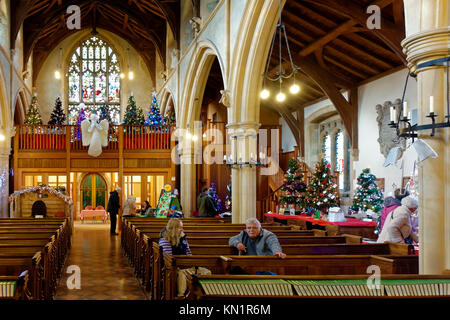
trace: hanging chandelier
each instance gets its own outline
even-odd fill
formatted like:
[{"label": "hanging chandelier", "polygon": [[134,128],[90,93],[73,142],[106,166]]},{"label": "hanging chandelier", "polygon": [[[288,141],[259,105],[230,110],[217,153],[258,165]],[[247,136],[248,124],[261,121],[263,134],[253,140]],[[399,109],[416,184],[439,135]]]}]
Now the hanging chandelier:
[{"label": "hanging chandelier", "polygon": [[436,123],[436,119],[438,116],[434,111],[434,97],[430,95],[429,113],[426,117],[431,119],[431,124],[425,124],[421,125],[417,124],[412,125],[411,113],[406,110],[408,110],[407,103],[404,99],[409,77],[412,76],[416,76],[412,73],[408,73],[405,83],[400,109],[398,114],[395,108],[391,106],[390,115],[391,120],[389,126],[396,129],[398,138],[412,139],[412,143],[418,136],[418,131],[427,130],[432,130],[430,135],[434,137],[436,128],[441,128],[450,127],[449,77],[449,70],[450,56],[447,57],[428,61],[418,65],[416,70],[427,67],[440,65],[446,67],[446,71],[447,82],[446,86],[447,96],[447,114],[443,117],[447,120],[441,123]]},{"label": "hanging chandelier", "polygon": [[[266,69],[263,75],[263,90],[261,91],[260,96],[263,99],[267,99],[270,95],[270,93],[266,86],[266,79],[275,82],[279,82],[279,90],[275,97],[278,102],[283,102],[286,98],[286,94],[282,90],[282,85],[283,79],[287,79],[293,77],[293,83],[289,90],[291,94],[297,94],[300,90],[300,86],[296,82],[295,75],[299,69],[293,63],[288,40],[287,38],[285,25],[282,22],[282,5],[280,0],[279,4],[280,12],[279,21],[277,25],[275,33],[271,43],[270,52],[266,66]],[[274,78],[269,75],[269,68],[275,42],[278,37],[279,65],[279,69]],[[283,68],[282,49],[282,43],[284,40],[288,54],[291,69],[291,73],[287,73]]]}]

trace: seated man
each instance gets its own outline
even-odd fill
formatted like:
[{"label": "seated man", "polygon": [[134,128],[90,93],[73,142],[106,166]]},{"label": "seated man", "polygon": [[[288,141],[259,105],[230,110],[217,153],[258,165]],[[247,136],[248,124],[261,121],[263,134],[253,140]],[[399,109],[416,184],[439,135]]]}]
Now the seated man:
[{"label": "seated man", "polygon": [[262,228],[260,222],[255,218],[247,220],[246,225],[246,229],[239,234],[230,238],[229,245],[237,248],[241,254],[268,256],[274,255],[280,258],[285,258],[286,254],[282,253],[282,250],[278,240],[275,234]]}]

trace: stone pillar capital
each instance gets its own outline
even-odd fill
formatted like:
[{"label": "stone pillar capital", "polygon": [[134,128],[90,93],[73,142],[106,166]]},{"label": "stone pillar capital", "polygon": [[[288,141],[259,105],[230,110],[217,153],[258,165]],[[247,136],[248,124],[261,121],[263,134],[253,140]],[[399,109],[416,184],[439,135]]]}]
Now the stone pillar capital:
[{"label": "stone pillar capital", "polygon": [[[414,69],[419,63],[431,60],[448,56],[450,49],[450,44],[449,37],[450,27],[442,27],[432,30],[417,33],[410,36],[403,40],[401,44],[403,48],[403,52],[407,55],[408,67],[410,69]],[[418,70],[418,72],[425,70],[425,69]]]}]

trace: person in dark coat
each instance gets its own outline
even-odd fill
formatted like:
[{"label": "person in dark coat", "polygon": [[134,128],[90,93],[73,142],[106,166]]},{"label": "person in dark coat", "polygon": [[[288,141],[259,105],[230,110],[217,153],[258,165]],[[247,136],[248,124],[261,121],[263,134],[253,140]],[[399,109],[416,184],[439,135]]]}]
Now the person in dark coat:
[{"label": "person in dark coat", "polygon": [[120,205],[120,201],[118,191],[121,191],[120,187],[117,187],[114,191],[110,192],[110,195],[107,207],[107,212],[109,212],[110,216],[111,223],[111,227],[110,231],[111,235],[116,235],[119,234],[115,232],[116,228],[117,218],[117,216],[119,212]]},{"label": "person in dark coat", "polygon": [[207,196],[204,196],[200,198],[199,209],[199,216],[202,217],[215,217],[218,213],[219,215],[219,211],[216,206],[213,198],[214,192],[214,191],[210,189]]}]

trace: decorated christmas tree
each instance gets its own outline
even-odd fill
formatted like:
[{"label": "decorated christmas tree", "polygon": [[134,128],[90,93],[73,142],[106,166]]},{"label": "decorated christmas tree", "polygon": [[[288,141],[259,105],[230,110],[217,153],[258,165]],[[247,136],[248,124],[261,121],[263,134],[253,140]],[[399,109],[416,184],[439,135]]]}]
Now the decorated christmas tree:
[{"label": "decorated christmas tree", "polygon": [[338,206],[337,197],[337,184],[333,180],[333,176],[330,169],[330,164],[323,159],[318,163],[316,164],[315,171],[313,175],[307,188],[305,197],[306,203],[310,210],[318,210],[324,213],[326,213],[330,207],[334,207]]},{"label": "decorated christmas tree", "polygon": [[26,119],[25,119],[24,123],[30,125],[41,125],[42,121],[37,102],[37,96],[33,94],[32,100],[26,115]]},{"label": "decorated christmas tree", "polygon": [[124,117],[124,125],[142,125],[146,122],[145,121],[143,114],[142,109],[136,105],[136,102],[133,95],[132,94],[129,98]]},{"label": "decorated christmas tree", "polygon": [[148,113],[148,118],[145,124],[150,125],[159,125],[164,124],[163,121],[159,108],[155,93],[153,93],[152,103],[150,109],[150,111]]},{"label": "decorated christmas tree", "polygon": [[100,106],[99,113],[99,121],[106,119],[108,121],[110,129],[113,125],[113,122],[111,116],[109,112],[109,107],[105,102],[104,104]]},{"label": "decorated christmas tree", "polygon": [[376,179],[375,175],[371,174],[369,168],[365,168],[357,179],[358,186],[355,192],[353,199],[353,204],[350,208],[351,212],[358,213],[361,209],[361,211],[366,212],[370,210],[378,215],[382,211],[384,201],[382,192],[378,187],[376,183]]},{"label": "decorated christmas tree", "polygon": [[76,126],[74,129],[74,134],[76,138],[81,139],[81,122],[86,119],[86,115],[83,107],[81,107],[80,112],[77,118],[76,125]]},{"label": "decorated christmas tree", "polygon": [[225,206],[226,210],[231,211],[232,207],[232,198],[231,181],[227,186],[227,193],[225,202]]},{"label": "decorated christmas tree", "polygon": [[284,179],[283,184],[281,188],[282,194],[280,198],[280,203],[287,206],[292,205],[297,209],[303,208],[305,205],[305,197],[306,185],[303,181],[303,175],[300,171],[300,165],[298,161],[294,158],[289,160],[288,167]]},{"label": "decorated christmas tree", "polygon": [[218,197],[216,189],[216,183],[214,182],[212,182],[209,188],[213,190],[214,192],[212,197],[219,212],[221,212],[221,207],[222,207],[221,203],[221,199]]},{"label": "decorated christmas tree", "polygon": [[64,123],[66,120],[66,116],[62,107],[62,103],[60,98],[59,97],[56,99],[55,106],[51,115],[48,124],[51,125],[64,125]]}]

